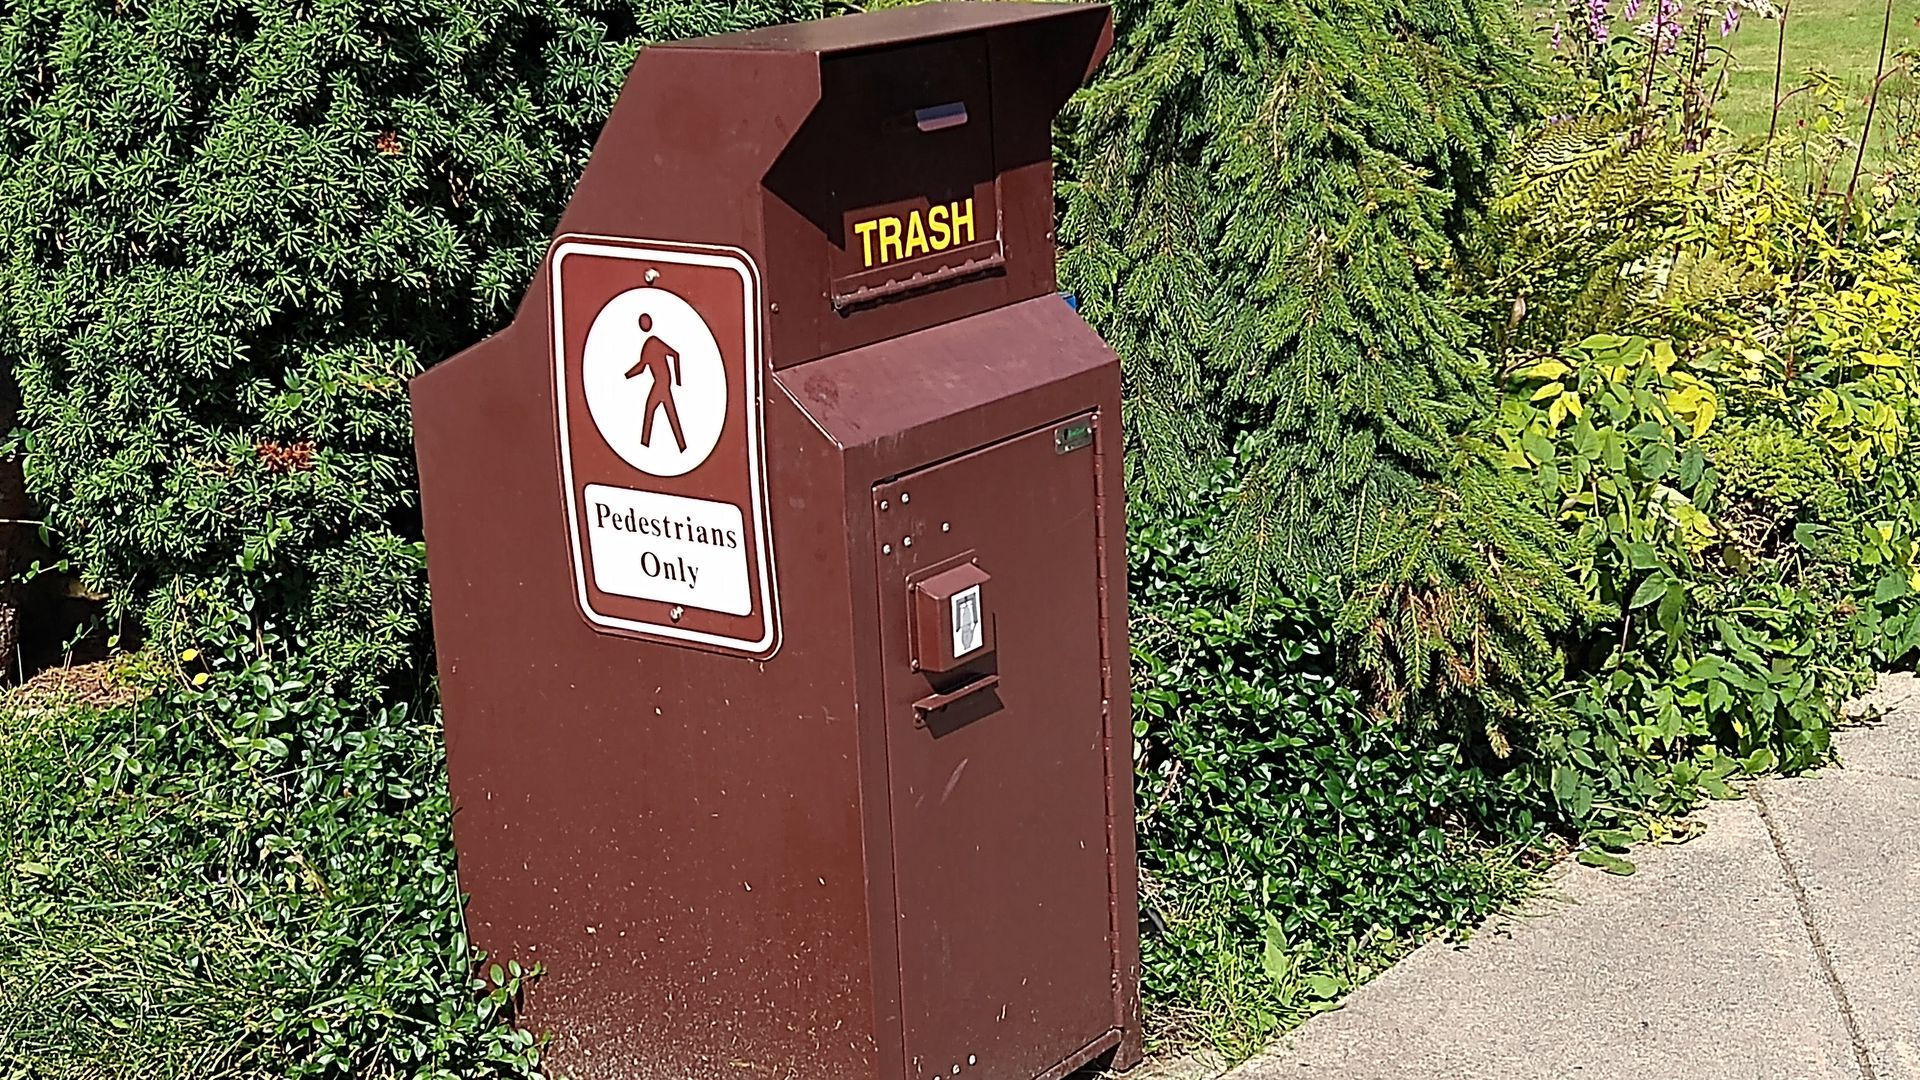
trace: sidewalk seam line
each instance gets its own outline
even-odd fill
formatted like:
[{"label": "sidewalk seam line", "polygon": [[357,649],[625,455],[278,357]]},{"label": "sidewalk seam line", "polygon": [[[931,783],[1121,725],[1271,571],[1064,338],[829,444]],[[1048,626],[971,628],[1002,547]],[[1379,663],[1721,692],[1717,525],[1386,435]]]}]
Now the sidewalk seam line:
[{"label": "sidewalk seam line", "polygon": [[1755,784],[1751,793],[1788,887],[1793,897],[1820,970],[1846,1029],[1862,1080],[1879,1080],[1870,1052],[1844,986],[1833,963],[1826,944],[1814,920],[1809,896],[1797,871],[1788,857],[1782,836],[1763,791],[1764,784]]}]

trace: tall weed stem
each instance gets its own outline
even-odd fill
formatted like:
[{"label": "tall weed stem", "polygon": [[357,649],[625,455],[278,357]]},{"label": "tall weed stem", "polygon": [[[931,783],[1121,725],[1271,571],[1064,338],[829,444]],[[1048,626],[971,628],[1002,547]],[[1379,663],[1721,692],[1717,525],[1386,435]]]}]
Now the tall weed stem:
[{"label": "tall weed stem", "polygon": [[1774,70],[1773,101],[1766,144],[1763,150],[1762,170],[1770,168],[1770,159],[1781,113],[1785,100],[1782,96],[1785,45],[1791,8],[1791,0],[1783,0],[1780,13]]},{"label": "tall weed stem", "polygon": [[1867,102],[1868,108],[1857,150],[1855,162],[1845,196],[1845,208],[1848,220],[1843,220],[1840,226],[1843,236],[1851,218],[1858,181],[1863,170],[1865,155],[1870,138],[1879,96],[1886,72],[1886,62],[1894,4],[1892,0],[1886,0],[1882,38],[1874,78]]}]

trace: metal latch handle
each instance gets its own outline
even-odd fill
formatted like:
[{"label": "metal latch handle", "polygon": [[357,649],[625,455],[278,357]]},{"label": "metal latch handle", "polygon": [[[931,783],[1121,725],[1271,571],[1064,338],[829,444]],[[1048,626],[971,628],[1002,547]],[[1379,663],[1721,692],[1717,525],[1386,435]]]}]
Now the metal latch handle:
[{"label": "metal latch handle", "polygon": [[968,121],[968,111],[964,101],[957,101],[944,104],[922,108],[915,110],[916,127],[923,132],[932,132],[965,125]]},{"label": "metal latch handle", "polygon": [[[830,297],[831,306],[837,312],[873,305],[923,292],[957,281],[1004,271],[1006,264],[1004,253],[998,250],[990,250],[987,255],[925,272],[916,272],[906,279],[893,279],[879,285],[858,287],[847,293],[836,293]],[[966,250],[991,249],[998,242],[990,238]]]},{"label": "metal latch handle", "polygon": [[945,708],[965,698],[996,687],[1000,681],[999,674],[986,674],[952,691],[932,694],[917,701],[913,705],[916,716],[921,718]]}]

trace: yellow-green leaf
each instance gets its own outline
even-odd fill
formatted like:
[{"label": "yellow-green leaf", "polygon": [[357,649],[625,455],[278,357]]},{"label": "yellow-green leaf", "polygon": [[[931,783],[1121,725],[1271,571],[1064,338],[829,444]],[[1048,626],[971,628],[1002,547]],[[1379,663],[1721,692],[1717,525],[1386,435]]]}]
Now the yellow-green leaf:
[{"label": "yellow-green leaf", "polygon": [[1671,344],[1664,340],[1654,341],[1652,346],[1653,358],[1653,366],[1663,374],[1670,372],[1677,362],[1677,356]]},{"label": "yellow-green leaf", "polygon": [[1697,438],[1704,436],[1709,429],[1717,413],[1717,406],[1714,398],[1710,395],[1703,397],[1693,415],[1691,422],[1692,435]]}]

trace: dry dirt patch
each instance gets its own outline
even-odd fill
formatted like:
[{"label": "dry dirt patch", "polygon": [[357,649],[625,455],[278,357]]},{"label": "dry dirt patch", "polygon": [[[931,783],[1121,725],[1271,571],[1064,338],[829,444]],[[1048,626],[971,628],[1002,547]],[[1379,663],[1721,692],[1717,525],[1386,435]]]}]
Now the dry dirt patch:
[{"label": "dry dirt patch", "polygon": [[104,710],[131,704],[142,696],[142,692],[124,679],[124,660],[105,660],[84,664],[49,669],[34,676],[23,685],[0,695],[0,710],[25,715],[76,707]]}]

